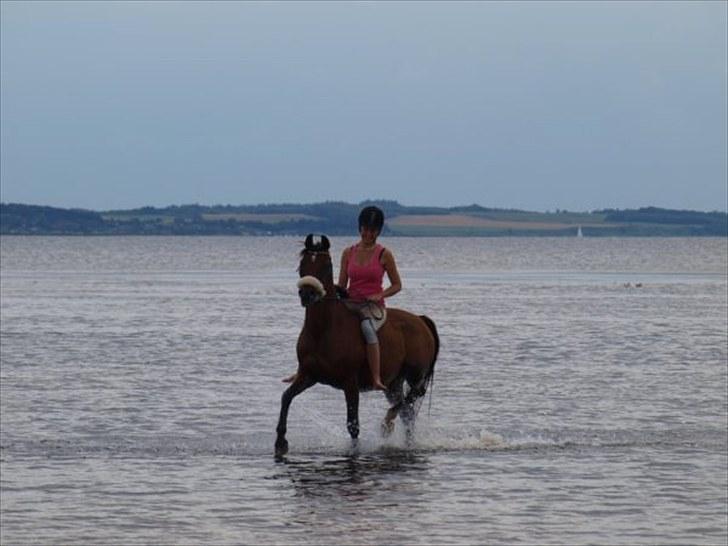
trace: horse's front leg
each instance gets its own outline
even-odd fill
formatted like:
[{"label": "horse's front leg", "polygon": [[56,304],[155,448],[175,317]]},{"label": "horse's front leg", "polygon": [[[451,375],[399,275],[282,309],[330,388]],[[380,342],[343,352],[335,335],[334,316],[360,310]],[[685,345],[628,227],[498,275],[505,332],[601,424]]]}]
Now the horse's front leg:
[{"label": "horse's front leg", "polygon": [[345,389],[344,388],[347,406],[347,428],[352,439],[352,446],[356,447],[358,443],[359,427],[358,411],[359,403],[359,390],[357,384],[347,386]]},{"label": "horse's front leg", "polygon": [[308,376],[299,374],[291,385],[282,395],[280,416],[276,430],[277,432],[277,438],[275,444],[275,453],[276,457],[280,457],[286,454],[288,450],[288,443],[285,437],[287,430],[287,418],[290,405],[293,399],[299,394],[311,386],[316,382]]}]

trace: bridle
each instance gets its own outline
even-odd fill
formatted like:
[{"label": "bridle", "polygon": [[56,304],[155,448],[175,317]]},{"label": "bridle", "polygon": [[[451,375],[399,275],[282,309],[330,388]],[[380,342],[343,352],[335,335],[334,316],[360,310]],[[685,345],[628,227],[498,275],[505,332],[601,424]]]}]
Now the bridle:
[{"label": "bridle", "polygon": [[[333,266],[330,254],[327,250],[313,250],[305,249],[302,254],[302,263],[309,256],[311,257],[311,261],[314,263],[319,255],[324,255],[329,258],[328,269],[328,273],[331,279],[333,279]],[[324,294],[318,296],[316,300],[312,302],[312,304],[324,300],[338,300],[335,290],[333,294],[329,294],[324,287]],[[303,275],[299,281],[299,289],[302,289],[301,280],[305,279],[308,276],[312,277],[322,284],[319,278],[314,275]],[[300,275],[301,266],[299,266],[298,270]]]},{"label": "bridle", "polygon": [[[314,263],[319,255],[323,255],[329,258],[328,271],[326,272],[330,273],[332,280],[333,278],[333,266],[330,254],[328,250],[323,251],[315,250],[303,250],[303,256],[311,256],[311,261]],[[300,264],[299,266],[299,274],[300,272]]]}]

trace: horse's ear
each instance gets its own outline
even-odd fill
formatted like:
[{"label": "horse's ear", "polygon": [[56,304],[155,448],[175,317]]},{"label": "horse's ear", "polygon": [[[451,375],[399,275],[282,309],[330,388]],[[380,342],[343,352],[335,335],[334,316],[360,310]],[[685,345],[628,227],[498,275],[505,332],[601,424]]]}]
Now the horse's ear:
[{"label": "horse's ear", "polygon": [[305,240],[305,247],[307,250],[311,250],[313,246],[313,234],[308,234],[308,235]]},{"label": "horse's ear", "polygon": [[322,235],[321,238],[321,242],[322,250],[327,251],[328,251],[330,247],[330,243],[328,238],[324,235]]}]

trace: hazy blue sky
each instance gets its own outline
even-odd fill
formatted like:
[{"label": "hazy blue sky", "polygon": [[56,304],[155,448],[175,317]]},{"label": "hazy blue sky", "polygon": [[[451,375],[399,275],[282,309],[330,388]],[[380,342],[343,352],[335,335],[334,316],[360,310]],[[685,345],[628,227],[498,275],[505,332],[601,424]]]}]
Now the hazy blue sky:
[{"label": "hazy blue sky", "polygon": [[100,209],[177,204],[245,204],[386,198],[410,205],[480,205],[540,210],[656,206],[705,210],[726,210],[728,169],[727,2],[405,2],[79,2],[1,2],[0,176],[2,201]]}]

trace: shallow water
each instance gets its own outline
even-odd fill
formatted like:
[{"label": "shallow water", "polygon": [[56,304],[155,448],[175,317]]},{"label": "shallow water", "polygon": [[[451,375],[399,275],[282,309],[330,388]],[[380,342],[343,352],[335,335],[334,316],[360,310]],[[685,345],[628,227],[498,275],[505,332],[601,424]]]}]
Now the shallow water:
[{"label": "shallow water", "polygon": [[[304,317],[295,290],[298,238],[87,238],[1,237],[0,242],[0,362],[0,543],[355,544],[396,543],[447,544],[495,543],[718,544],[727,539],[728,409],[727,241],[717,239],[382,239],[396,254],[406,288],[388,304],[427,314],[438,323],[442,344],[433,390],[420,410],[415,446],[406,447],[401,429],[385,441],[377,433],[387,405],[382,394],[363,394],[360,411],[362,429],[359,450],[352,452],[346,430],[343,393],[318,385],[294,400],[289,421],[290,454],[282,461],[274,461],[273,445],[283,377],[295,369],[295,341]],[[331,239],[337,256],[349,239]]]}]

